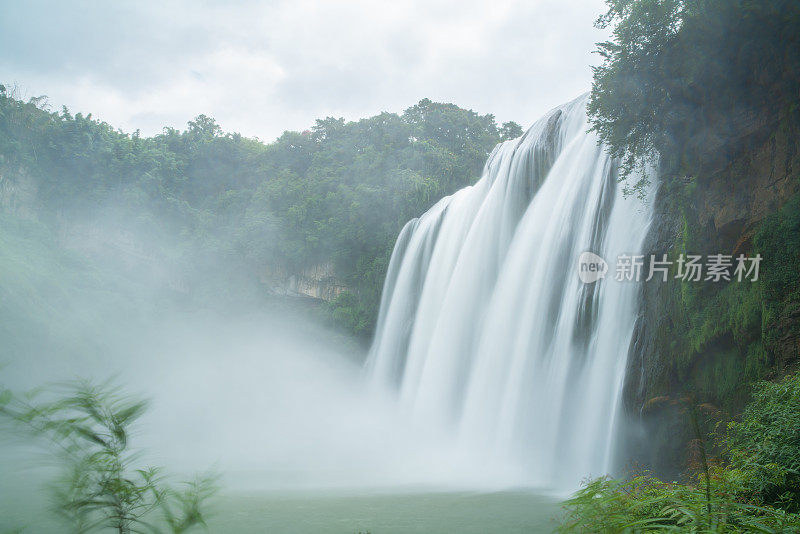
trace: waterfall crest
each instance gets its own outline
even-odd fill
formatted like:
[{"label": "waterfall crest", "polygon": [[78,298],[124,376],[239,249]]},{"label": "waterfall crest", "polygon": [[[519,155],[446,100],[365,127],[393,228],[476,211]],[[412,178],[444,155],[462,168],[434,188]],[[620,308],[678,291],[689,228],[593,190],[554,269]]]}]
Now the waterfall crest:
[{"label": "waterfall crest", "polygon": [[[406,224],[396,243],[385,283],[376,334],[366,366],[373,382],[397,390],[401,405],[416,418],[457,436],[459,447],[487,466],[512,460],[521,483],[545,487],[573,489],[584,476],[608,473],[628,350],[636,312],[636,283],[613,280],[617,255],[639,252],[650,218],[650,207],[636,198],[625,198],[617,184],[617,167],[588,130],[585,95],[546,114],[520,138],[502,143],[491,154],[479,182],[437,202],[428,212]],[[578,278],[578,257],[588,250],[607,260],[610,270],[605,279],[584,285]]]}]

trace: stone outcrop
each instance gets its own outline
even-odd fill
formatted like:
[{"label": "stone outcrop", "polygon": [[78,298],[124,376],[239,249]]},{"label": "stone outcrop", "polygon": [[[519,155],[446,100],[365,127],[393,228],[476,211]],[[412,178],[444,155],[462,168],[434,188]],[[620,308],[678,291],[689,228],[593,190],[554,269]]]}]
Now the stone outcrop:
[{"label": "stone outcrop", "polygon": [[272,293],[280,295],[309,297],[326,301],[332,301],[348,288],[336,278],[332,263],[322,263],[308,267],[297,272],[290,272],[280,269],[267,269],[260,279]]},{"label": "stone outcrop", "polygon": [[28,219],[35,218],[38,204],[37,197],[38,187],[36,180],[23,171],[11,171],[0,166],[0,211],[8,212],[18,217]]}]

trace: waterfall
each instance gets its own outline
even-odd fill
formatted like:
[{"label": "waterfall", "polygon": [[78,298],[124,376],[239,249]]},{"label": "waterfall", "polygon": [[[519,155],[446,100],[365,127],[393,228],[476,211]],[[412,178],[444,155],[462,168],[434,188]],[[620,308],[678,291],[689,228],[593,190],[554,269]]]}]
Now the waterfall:
[{"label": "waterfall", "polygon": [[[499,144],[490,156],[480,181],[442,200],[403,228],[393,253],[384,288],[376,334],[366,366],[373,382],[396,390],[402,407],[411,415],[456,437],[460,450],[468,451],[485,467],[512,461],[519,479],[526,484],[571,490],[585,477],[609,472],[628,350],[636,312],[636,283],[615,281],[616,257],[639,252],[650,218],[650,208],[638,198],[625,198],[617,184],[617,167],[588,128],[585,95],[546,114],[520,138]],[[578,257],[588,250],[607,260],[610,272],[595,283],[583,283],[578,277]]]}]

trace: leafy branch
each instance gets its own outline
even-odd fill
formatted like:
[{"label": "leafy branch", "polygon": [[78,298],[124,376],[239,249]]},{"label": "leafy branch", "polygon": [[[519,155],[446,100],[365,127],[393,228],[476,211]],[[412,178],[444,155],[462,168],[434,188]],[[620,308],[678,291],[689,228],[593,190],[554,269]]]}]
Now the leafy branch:
[{"label": "leafy branch", "polygon": [[152,512],[160,509],[169,532],[180,533],[205,524],[204,509],[208,500],[215,492],[215,477],[208,475],[187,483],[181,491],[166,486],[159,467],[134,467],[139,455],[129,449],[130,426],[145,413],[149,403],[117,393],[112,383],[96,386],[86,380],[73,383],[57,385],[57,399],[46,402],[35,402],[41,391],[19,396],[6,389],[0,390],[0,416],[41,438],[55,450],[63,468],[63,474],[54,488],[58,511],[68,522],[73,532],[90,532],[110,527],[121,534],[164,531],[148,519]]}]

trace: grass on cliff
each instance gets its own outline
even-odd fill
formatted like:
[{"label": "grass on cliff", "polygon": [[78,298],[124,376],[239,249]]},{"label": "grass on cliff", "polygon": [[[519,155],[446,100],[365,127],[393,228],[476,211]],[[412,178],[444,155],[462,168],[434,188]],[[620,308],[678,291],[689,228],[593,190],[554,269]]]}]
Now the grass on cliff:
[{"label": "grass on cliff", "polygon": [[[758,281],[702,282],[669,280],[664,291],[663,316],[669,318],[657,324],[655,342],[661,354],[661,359],[671,367],[670,376],[704,402],[711,402],[732,413],[741,409],[751,396],[747,384],[795,368],[797,355],[786,351],[786,340],[800,337],[800,279],[797,275],[800,262],[800,195],[795,195],[779,210],[763,220],[753,232],[752,244],[746,255],[752,257],[759,253],[762,257]],[[679,241],[670,253],[673,262],[680,254],[698,254],[704,250],[704,235],[688,209],[684,211]],[[649,390],[658,394],[670,390],[666,384],[652,384]],[[689,204],[688,198],[679,201]]]}]

